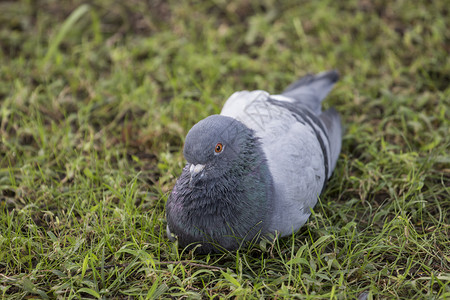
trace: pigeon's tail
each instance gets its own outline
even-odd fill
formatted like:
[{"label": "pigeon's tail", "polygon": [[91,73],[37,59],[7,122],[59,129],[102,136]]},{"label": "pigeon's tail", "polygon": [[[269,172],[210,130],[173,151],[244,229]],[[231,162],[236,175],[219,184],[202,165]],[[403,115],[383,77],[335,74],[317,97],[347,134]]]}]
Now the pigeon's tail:
[{"label": "pigeon's tail", "polygon": [[341,121],[340,117],[338,113],[334,108],[330,108],[322,113],[319,117],[325,126],[327,133],[329,142],[330,154],[330,174],[327,176],[331,176],[331,172],[335,167],[341,148],[342,138],[342,128]]},{"label": "pigeon's tail", "polygon": [[330,92],[334,85],[339,79],[339,75],[337,71],[333,70],[320,73],[316,75],[308,75],[291,84],[283,91],[282,95],[292,99],[301,103],[306,106],[310,109],[318,116],[321,112],[321,102],[327,95]]}]

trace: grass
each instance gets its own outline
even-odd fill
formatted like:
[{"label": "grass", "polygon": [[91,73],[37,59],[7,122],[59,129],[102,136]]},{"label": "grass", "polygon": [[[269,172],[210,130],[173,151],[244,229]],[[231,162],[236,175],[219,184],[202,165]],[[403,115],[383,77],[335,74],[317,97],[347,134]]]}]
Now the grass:
[{"label": "grass", "polygon": [[[152,299],[157,298],[221,298],[384,299],[450,299],[450,138],[450,58],[450,15],[446,1],[291,1],[148,1],[93,1],[89,6],[79,1],[22,1],[0,2],[0,294],[7,299],[58,298]],[[184,164],[181,149],[187,132],[197,121],[220,110],[226,98],[238,89],[264,89],[274,94],[301,75],[337,68],[343,76],[324,106],[336,106],[346,126],[342,152],[336,170],[307,225],[290,238],[262,242],[249,249],[219,255],[195,256],[166,240],[164,204]]]}]

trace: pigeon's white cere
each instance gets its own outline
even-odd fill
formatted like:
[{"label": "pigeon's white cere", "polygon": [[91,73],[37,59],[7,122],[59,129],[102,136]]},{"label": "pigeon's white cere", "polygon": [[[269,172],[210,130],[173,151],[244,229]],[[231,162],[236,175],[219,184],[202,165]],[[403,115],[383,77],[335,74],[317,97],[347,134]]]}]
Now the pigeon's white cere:
[{"label": "pigeon's white cere", "polygon": [[204,169],[205,165],[201,164],[197,164],[197,165],[192,164],[190,168],[190,172],[191,176],[192,176],[199,173],[200,172]]}]

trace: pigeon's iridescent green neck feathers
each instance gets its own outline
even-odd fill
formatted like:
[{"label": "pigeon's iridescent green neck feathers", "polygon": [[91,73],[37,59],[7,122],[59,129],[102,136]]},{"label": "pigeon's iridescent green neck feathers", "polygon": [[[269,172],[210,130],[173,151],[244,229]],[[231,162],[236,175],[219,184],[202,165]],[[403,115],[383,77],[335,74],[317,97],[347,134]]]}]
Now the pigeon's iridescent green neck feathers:
[{"label": "pigeon's iridescent green neck feathers", "polygon": [[[184,150],[184,155],[188,162],[176,184],[169,198],[167,206],[167,218],[170,231],[177,236],[181,245],[185,246],[194,243],[203,243],[197,251],[204,252],[216,251],[213,245],[207,242],[217,243],[227,249],[236,249],[242,241],[252,239],[260,231],[264,231],[267,212],[271,206],[270,200],[272,196],[272,180],[260,142],[251,129],[234,119],[223,116],[216,115],[206,118],[195,125],[187,135]],[[195,166],[202,166],[200,172],[193,171]],[[215,149],[219,143],[221,148]]]}]

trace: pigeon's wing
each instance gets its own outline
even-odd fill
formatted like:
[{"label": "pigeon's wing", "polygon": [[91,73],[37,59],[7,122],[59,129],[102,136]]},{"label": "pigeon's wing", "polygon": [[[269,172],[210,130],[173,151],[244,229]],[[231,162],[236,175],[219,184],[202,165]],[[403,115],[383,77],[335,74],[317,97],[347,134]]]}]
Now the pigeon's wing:
[{"label": "pigeon's wing", "polygon": [[341,121],[340,117],[338,113],[334,108],[331,108],[321,113],[319,117],[322,122],[325,126],[329,142],[330,150],[330,170],[332,171],[335,167],[340,153],[342,142],[342,128]]},{"label": "pigeon's wing", "polygon": [[235,118],[254,130],[257,136],[261,139],[262,145],[272,177],[274,185],[274,196],[268,228],[268,232],[279,232],[283,235],[288,235],[297,230],[305,223],[310,214],[310,208],[314,207],[321,192],[329,171],[325,166],[329,164],[328,158],[325,153],[328,143],[325,139],[325,132],[314,121],[321,122],[309,109],[303,108],[314,120],[300,112],[293,112],[289,108],[293,103],[271,99],[268,93],[261,91],[247,92],[243,91],[233,95],[224,107],[221,114]]},{"label": "pigeon's wing", "polygon": [[[320,122],[314,123],[320,123],[324,126],[323,130],[326,134],[327,141],[330,142],[326,145],[329,156],[329,171],[328,178],[335,166],[341,149],[342,137],[342,127],[339,115],[333,108],[321,113],[321,103],[333,87],[339,78],[338,72],[334,70],[320,73],[316,75],[308,75],[291,84],[285,89],[281,95],[273,95],[271,98],[290,103],[291,103],[289,110],[294,111],[301,115],[304,114],[303,109],[305,106],[317,116],[319,116]],[[317,119],[313,117],[309,119]]]},{"label": "pigeon's wing", "polygon": [[[244,91],[233,94],[225,104],[221,114],[235,118],[254,130],[258,137],[260,137],[274,183],[275,195],[270,217],[269,232],[279,231],[282,235],[287,235],[299,229],[306,221],[310,214],[310,208],[314,207],[327,179],[331,174],[340,150],[341,133],[339,115],[333,110],[329,110],[320,115],[320,102],[325,95],[320,94],[314,97],[313,92],[318,90],[321,85],[310,78],[316,78],[320,81],[325,80],[320,76],[316,75],[298,83],[287,89],[293,93],[272,96],[264,91]],[[312,105],[305,105],[305,98],[289,98],[295,92],[295,96],[307,95],[311,101],[318,102],[318,114],[312,110],[317,110],[316,104]]]}]

